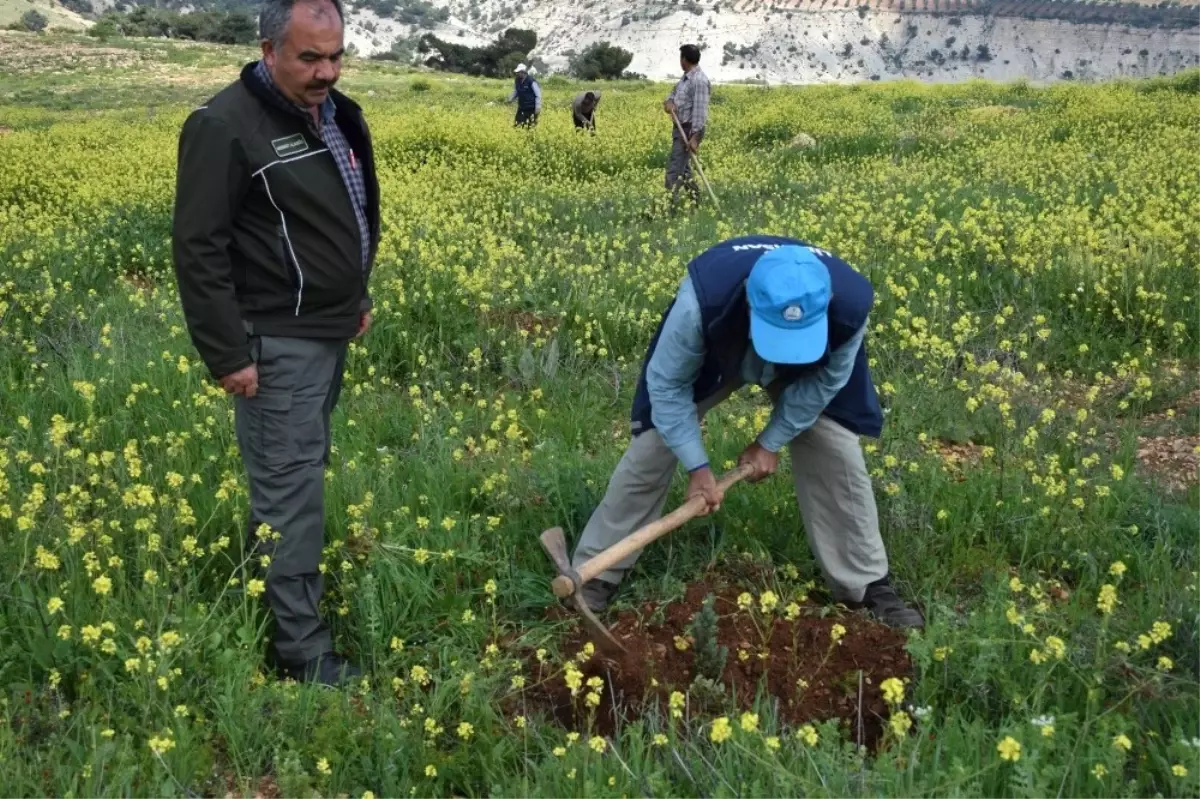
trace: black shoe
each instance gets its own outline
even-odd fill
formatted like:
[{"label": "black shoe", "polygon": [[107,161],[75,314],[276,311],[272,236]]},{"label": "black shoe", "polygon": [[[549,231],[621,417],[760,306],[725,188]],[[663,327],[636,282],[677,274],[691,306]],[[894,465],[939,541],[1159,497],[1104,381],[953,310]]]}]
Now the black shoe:
[{"label": "black shoe", "polygon": [[580,588],[580,592],[585,604],[594,613],[602,612],[609,607],[619,588],[619,584],[596,578],[590,581]]},{"label": "black shoe", "polygon": [[330,652],[297,665],[278,665],[278,672],[281,678],[295,680],[302,683],[312,683],[327,687],[341,687],[362,676],[361,670],[340,655]]},{"label": "black shoe", "polygon": [[[619,588],[619,585],[597,578],[586,583],[579,589],[579,593],[585,605],[594,613],[598,613],[607,609]],[[573,601],[569,598],[562,600],[562,604],[567,607],[574,607]]]},{"label": "black shoe", "polygon": [[847,603],[852,608],[865,608],[874,619],[896,629],[923,629],[925,620],[919,611],[905,603],[897,594],[887,577],[868,585],[862,603]]}]

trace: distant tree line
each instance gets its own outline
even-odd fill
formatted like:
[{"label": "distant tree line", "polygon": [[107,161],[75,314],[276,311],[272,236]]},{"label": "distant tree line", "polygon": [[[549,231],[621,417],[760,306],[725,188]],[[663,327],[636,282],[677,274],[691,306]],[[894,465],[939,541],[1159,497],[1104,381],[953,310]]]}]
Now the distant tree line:
[{"label": "distant tree line", "polygon": [[374,11],[379,17],[394,19],[404,24],[425,28],[431,28],[438,23],[446,22],[450,15],[448,8],[438,8],[426,0],[359,0],[355,5],[357,9]]},{"label": "distant tree line", "polygon": [[514,28],[505,30],[495,41],[483,47],[473,47],[447,42],[432,34],[426,34],[420,38],[416,50],[423,58],[424,65],[437,70],[486,77],[507,77],[518,64],[528,60],[528,56],[537,44],[536,31]]},{"label": "distant tree line", "polygon": [[256,20],[246,12],[209,10],[186,13],[149,6],[138,6],[128,12],[108,11],[88,31],[89,35],[102,39],[116,36],[181,39],[226,44],[252,44],[258,40],[258,29]]}]

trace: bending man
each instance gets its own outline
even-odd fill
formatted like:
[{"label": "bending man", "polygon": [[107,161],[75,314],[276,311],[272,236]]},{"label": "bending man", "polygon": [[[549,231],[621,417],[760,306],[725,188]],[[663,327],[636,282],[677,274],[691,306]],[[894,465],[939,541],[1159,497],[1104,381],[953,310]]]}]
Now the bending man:
[{"label": "bending man", "polygon": [[[899,598],[890,583],[888,560],[879,529],[875,502],[858,435],[879,436],[883,417],[867,363],[864,338],[874,297],[871,283],[837,256],[798,240],[760,234],[721,242],[695,258],[648,349],[631,414],[633,439],[611,478],[605,497],[588,522],[573,557],[575,568],[661,515],[677,462],[689,472],[688,497],[704,496],[709,513],[719,508],[723,498],[709,463],[699,424],[707,411],[747,384],[763,386],[775,405],[768,424],[738,460],[753,467],[752,483],[776,472],[780,449],[789,446],[796,494],[810,546],[835,599],[899,628],[923,627],[922,615]],[[637,557],[636,553],[582,588],[585,600],[594,611],[605,609]]]}]

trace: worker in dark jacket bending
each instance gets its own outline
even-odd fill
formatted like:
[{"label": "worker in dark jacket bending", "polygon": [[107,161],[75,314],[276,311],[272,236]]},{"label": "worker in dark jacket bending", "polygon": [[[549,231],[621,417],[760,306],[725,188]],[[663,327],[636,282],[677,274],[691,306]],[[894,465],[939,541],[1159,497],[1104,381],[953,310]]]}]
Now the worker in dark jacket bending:
[{"label": "worker in dark jacket bending", "polygon": [[[588,522],[572,559],[575,568],[661,515],[677,463],[689,473],[688,497],[703,496],[709,513],[719,508],[723,498],[702,439],[700,422],[706,412],[746,384],[764,387],[775,405],[768,423],[738,459],[753,468],[752,483],[775,473],[781,449],[789,447],[796,494],[811,548],[835,599],[853,607],[864,607],[879,620],[899,628],[923,627],[922,615],[899,599],[890,582],[888,560],[878,525],[876,505],[858,436],[880,435],[883,417],[867,363],[864,339],[874,296],[870,282],[834,254],[796,239],[759,235],[723,241],[694,258],[650,345],[632,408],[632,441],[612,476],[606,494]],[[605,609],[637,557],[636,553],[582,587],[584,599],[593,610]]]},{"label": "worker in dark jacket bending", "polygon": [[324,479],[330,453],[330,415],[338,399],[349,340],[366,333],[371,321],[368,281],[379,238],[379,195],[370,136],[360,107],[335,89],[344,53],[342,8],[336,0],[265,0],[260,20],[263,59],[246,66],[237,80],[187,117],[180,137],[173,228],[173,253],[181,300],[191,338],[214,378],[234,397],[236,435],[249,479],[250,510],[249,531],[256,565],[266,564],[265,597],[274,619],[273,659],[282,676],[334,685],[358,674],[358,670],[332,651],[331,635],[317,612],[323,589],[320,561],[324,543]]}]

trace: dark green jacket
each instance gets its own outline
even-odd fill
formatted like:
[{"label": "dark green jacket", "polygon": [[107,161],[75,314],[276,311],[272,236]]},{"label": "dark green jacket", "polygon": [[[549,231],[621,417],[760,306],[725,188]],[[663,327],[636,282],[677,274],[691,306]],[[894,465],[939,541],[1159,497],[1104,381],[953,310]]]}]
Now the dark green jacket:
[{"label": "dark green jacket", "polygon": [[[371,307],[368,290],[369,268],[363,266],[361,237],[353,206],[333,156],[299,116],[289,114],[275,104],[250,64],[242,72],[241,77],[187,117],[180,136],[173,227],[173,254],[182,306],[193,342],[214,377],[221,377],[252,364],[246,322],[256,335],[349,339],[355,335],[361,313]],[[372,263],[379,240],[379,190],[370,135],[360,107],[339,92],[331,91],[337,121],[362,169],[366,187],[371,249],[367,263]]]}]

